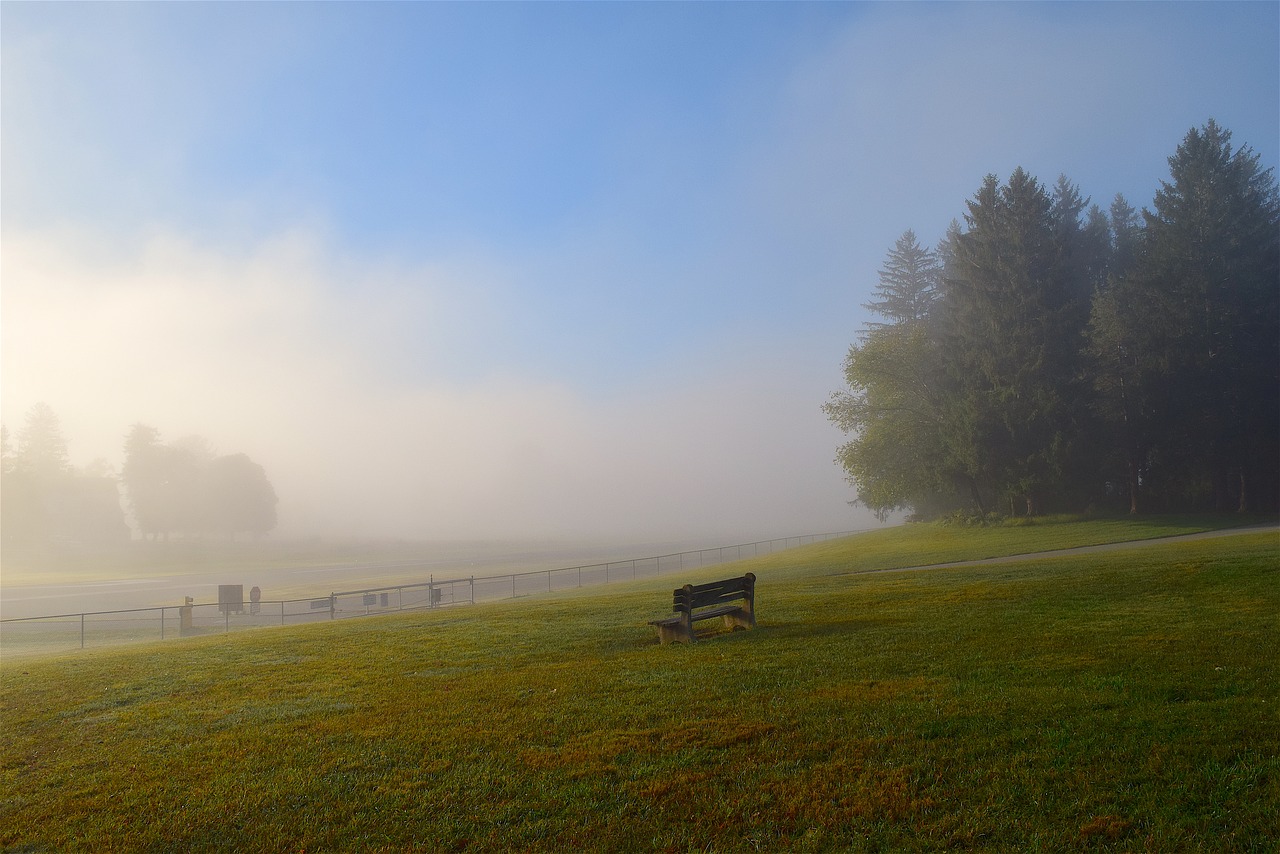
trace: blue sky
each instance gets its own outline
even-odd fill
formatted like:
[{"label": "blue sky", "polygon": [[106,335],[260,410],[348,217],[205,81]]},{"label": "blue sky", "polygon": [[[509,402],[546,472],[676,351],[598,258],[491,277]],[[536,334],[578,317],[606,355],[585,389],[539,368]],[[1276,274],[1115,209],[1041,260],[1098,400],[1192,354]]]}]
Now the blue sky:
[{"label": "blue sky", "polygon": [[62,417],[76,463],[101,457],[116,465],[127,425],[144,420],[171,438],[199,432],[225,452],[244,450],[264,464],[281,494],[282,534],[316,529],[405,536],[609,536],[639,538],[769,536],[867,525],[832,459],[841,437],[821,416],[886,251],[905,228],[935,242],[989,172],[1004,177],[1020,165],[1050,184],[1063,172],[1104,208],[1119,191],[1136,206],[1148,205],[1183,134],[1213,117],[1274,167],[1280,147],[1280,4],[571,3],[5,4],[0,9],[3,418],[13,431],[32,402],[46,400]]}]

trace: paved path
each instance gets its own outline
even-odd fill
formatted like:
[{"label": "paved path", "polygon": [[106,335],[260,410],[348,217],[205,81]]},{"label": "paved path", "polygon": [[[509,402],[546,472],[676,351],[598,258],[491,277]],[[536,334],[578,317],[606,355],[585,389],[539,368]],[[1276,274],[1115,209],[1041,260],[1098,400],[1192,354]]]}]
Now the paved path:
[{"label": "paved path", "polygon": [[1277,536],[1277,557],[1280,561],[1280,525],[1268,524],[1257,526],[1225,529],[1150,539],[1117,542],[1045,551],[944,563],[909,566],[884,569],[858,570],[837,575],[872,574],[966,567],[999,564],[1069,555],[1096,553],[1140,548],[1168,543],[1208,539],[1255,533],[1275,532]]}]

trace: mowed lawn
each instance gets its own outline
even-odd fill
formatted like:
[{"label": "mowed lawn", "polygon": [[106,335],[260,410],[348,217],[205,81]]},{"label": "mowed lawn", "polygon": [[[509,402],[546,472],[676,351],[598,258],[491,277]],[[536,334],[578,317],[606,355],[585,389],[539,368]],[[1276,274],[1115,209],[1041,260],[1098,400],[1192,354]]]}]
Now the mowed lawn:
[{"label": "mowed lawn", "polygon": [[[27,851],[151,851],[518,850],[575,851],[1149,850],[1276,851],[1280,836],[1280,540],[1274,532],[979,567],[878,574],[861,573],[919,553],[934,561],[1073,544],[1063,525],[992,533],[915,526],[819,544],[725,566],[560,596],[2,662],[0,678],[0,848]],[[755,571],[759,629],[707,637],[692,645],[659,646],[648,622],[669,610],[671,586]]]}]

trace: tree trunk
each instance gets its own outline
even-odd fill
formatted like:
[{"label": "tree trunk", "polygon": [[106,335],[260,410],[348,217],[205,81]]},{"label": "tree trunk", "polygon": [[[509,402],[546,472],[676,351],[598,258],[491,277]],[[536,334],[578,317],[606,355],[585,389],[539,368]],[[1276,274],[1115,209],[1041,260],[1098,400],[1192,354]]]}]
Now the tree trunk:
[{"label": "tree trunk", "polygon": [[1130,499],[1130,507],[1129,511],[1130,515],[1137,515],[1139,512],[1138,495],[1139,479],[1139,469],[1134,450],[1130,447],[1128,455],[1128,483]]},{"label": "tree trunk", "polygon": [[986,514],[985,507],[981,498],[980,492],[973,478],[969,478],[969,482],[972,497],[979,510],[979,514],[985,518]]},{"label": "tree trunk", "polygon": [[1215,465],[1212,474],[1212,482],[1214,497],[1214,511],[1227,513],[1232,504],[1230,492],[1230,476],[1225,466]]}]

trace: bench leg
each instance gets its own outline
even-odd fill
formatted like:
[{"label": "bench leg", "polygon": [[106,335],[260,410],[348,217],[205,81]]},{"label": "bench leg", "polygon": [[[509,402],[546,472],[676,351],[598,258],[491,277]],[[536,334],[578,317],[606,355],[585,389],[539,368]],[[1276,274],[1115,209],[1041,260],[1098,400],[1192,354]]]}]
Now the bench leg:
[{"label": "bench leg", "polygon": [[691,643],[695,640],[691,621],[682,621],[673,623],[657,625],[661,645],[676,642],[686,642]]},{"label": "bench leg", "polygon": [[730,630],[743,629],[753,629],[756,625],[753,613],[740,608],[739,610],[723,615],[723,623],[725,628]]}]

